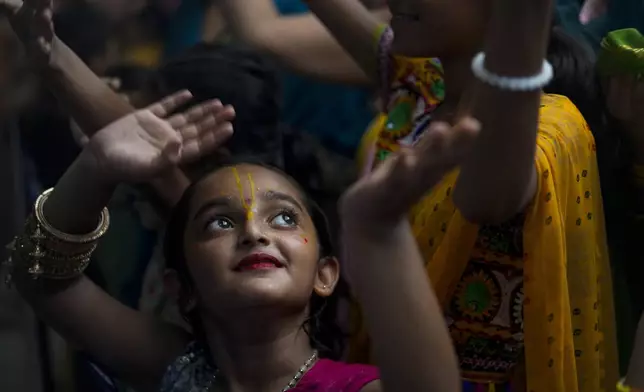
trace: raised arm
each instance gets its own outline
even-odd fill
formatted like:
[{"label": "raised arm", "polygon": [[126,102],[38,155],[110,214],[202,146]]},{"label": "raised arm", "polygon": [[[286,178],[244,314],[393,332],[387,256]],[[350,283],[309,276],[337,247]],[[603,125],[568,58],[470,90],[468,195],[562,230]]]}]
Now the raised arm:
[{"label": "raised arm", "polygon": [[[105,83],[63,42],[56,37],[53,32],[51,0],[28,0],[24,2],[16,0],[0,0],[0,8],[10,14],[13,28],[21,39],[34,63],[39,66],[41,76],[61,105],[75,121],[83,132],[89,137],[107,125],[128,114],[134,112],[135,108],[122,98]],[[172,207],[189,183],[187,178],[179,168],[170,168],[168,172],[149,182],[168,207]]]},{"label": "raised arm", "polygon": [[[523,210],[532,199],[536,191],[535,153],[541,91],[514,92],[496,88],[477,81],[472,98],[471,114],[482,122],[483,130],[470,156],[464,161],[454,195],[454,200],[459,209],[468,220],[478,223],[497,223],[505,221]],[[484,44],[485,68],[496,75],[523,77],[540,74],[545,57],[552,14],[552,0],[521,1],[511,0],[495,0],[496,4]]]},{"label": "raised arm", "polygon": [[478,130],[478,123],[468,118],[452,129],[445,124],[435,122],[413,151],[403,151],[402,155],[385,162],[351,188],[343,197],[341,208],[343,224],[344,263],[349,274],[351,286],[361,305],[372,342],[375,359],[381,373],[381,383],[368,386],[362,391],[436,391],[455,392],[460,390],[460,376],[456,357],[441,309],[428,280],[421,255],[406,217],[406,212],[464,156]]},{"label": "raised arm", "polygon": [[288,67],[298,72],[329,81],[353,84],[372,84],[376,82],[376,48],[375,37],[379,23],[388,21],[390,15],[386,9],[379,9],[371,12],[357,0],[304,0],[316,16],[309,14],[294,16],[280,16],[272,0],[247,0],[243,1],[223,0],[222,5],[229,23],[236,34],[249,44],[274,56]]},{"label": "raised arm", "polygon": [[[155,390],[167,365],[183,350],[188,338],[185,332],[129,308],[112,298],[81,274],[90,256],[96,240],[85,235],[99,227],[103,210],[119,181],[143,181],[178,163],[180,157],[188,159],[204,149],[212,150],[231,134],[232,111],[217,102],[206,103],[186,113],[163,119],[170,112],[191,98],[189,93],[183,92],[145,110],[128,115],[98,132],[64,175],[51,193],[44,193],[36,204],[35,213],[31,215],[23,232],[17,237],[12,254],[13,279],[18,289],[33,307],[36,313],[71,343],[86,351],[101,364],[112,370],[121,378],[144,390]],[[85,242],[69,240],[73,235],[82,237]]]}]

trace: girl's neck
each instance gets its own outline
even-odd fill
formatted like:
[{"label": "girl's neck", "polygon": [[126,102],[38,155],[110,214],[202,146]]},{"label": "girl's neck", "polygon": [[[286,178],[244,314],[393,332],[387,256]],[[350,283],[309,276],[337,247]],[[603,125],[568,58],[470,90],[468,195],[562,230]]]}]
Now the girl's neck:
[{"label": "girl's neck", "polygon": [[302,328],[304,318],[299,315],[295,317],[265,317],[248,319],[236,317],[227,319],[225,328],[220,328],[221,323],[211,320],[204,321],[205,332],[211,354],[219,371],[220,378],[225,379],[228,392],[266,391],[273,392],[281,389],[289,383],[303,364],[310,358],[313,353],[308,336]]}]

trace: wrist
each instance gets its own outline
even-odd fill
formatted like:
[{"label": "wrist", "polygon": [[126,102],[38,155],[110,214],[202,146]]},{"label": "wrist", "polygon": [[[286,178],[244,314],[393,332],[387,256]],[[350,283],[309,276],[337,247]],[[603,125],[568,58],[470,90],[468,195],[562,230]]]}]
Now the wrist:
[{"label": "wrist", "polygon": [[186,175],[178,168],[174,168],[149,181],[149,185],[154,189],[158,196],[167,208],[173,208],[181,198],[184,192],[190,184],[190,182]]},{"label": "wrist", "polygon": [[385,244],[394,239],[402,232],[408,228],[408,222],[406,217],[404,216],[397,220],[384,219],[376,221],[355,216],[343,214],[344,217],[342,221],[343,236],[351,242],[358,241],[366,241],[381,244]]},{"label": "wrist", "polygon": [[85,148],[79,155],[74,164],[74,171],[79,175],[81,175],[98,188],[108,189],[112,189],[117,186],[120,181],[113,177],[107,169],[101,164],[101,160],[91,148]]}]

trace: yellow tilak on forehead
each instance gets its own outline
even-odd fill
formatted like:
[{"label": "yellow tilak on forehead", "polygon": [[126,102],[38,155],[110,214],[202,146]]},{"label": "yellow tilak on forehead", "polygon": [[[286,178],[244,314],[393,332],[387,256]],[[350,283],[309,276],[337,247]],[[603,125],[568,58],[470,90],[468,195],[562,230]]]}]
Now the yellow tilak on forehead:
[{"label": "yellow tilak on forehead", "polygon": [[245,197],[243,186],[237,168],[233,167],[232,169],[240,195],[240,200],[244,209],[245,209],[247,216],[247,221],[253,218],[254,212],[256,199],[255,198],[255,187],[254,182],[250,173],[247,174],[250,191],[250,199],[249,203]]}]

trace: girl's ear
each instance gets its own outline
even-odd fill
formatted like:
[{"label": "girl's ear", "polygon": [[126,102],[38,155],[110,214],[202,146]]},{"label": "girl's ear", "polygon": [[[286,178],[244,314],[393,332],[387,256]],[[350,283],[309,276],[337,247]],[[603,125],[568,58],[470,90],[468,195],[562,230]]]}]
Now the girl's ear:
[{"label": "girl's ear", "polygon": [[314,284],[314,292],[321,297],[329,297],[333,292],[339,280],[340,274],[340,264],[336,257],[325,257],[318,262],[318,270]]}]

